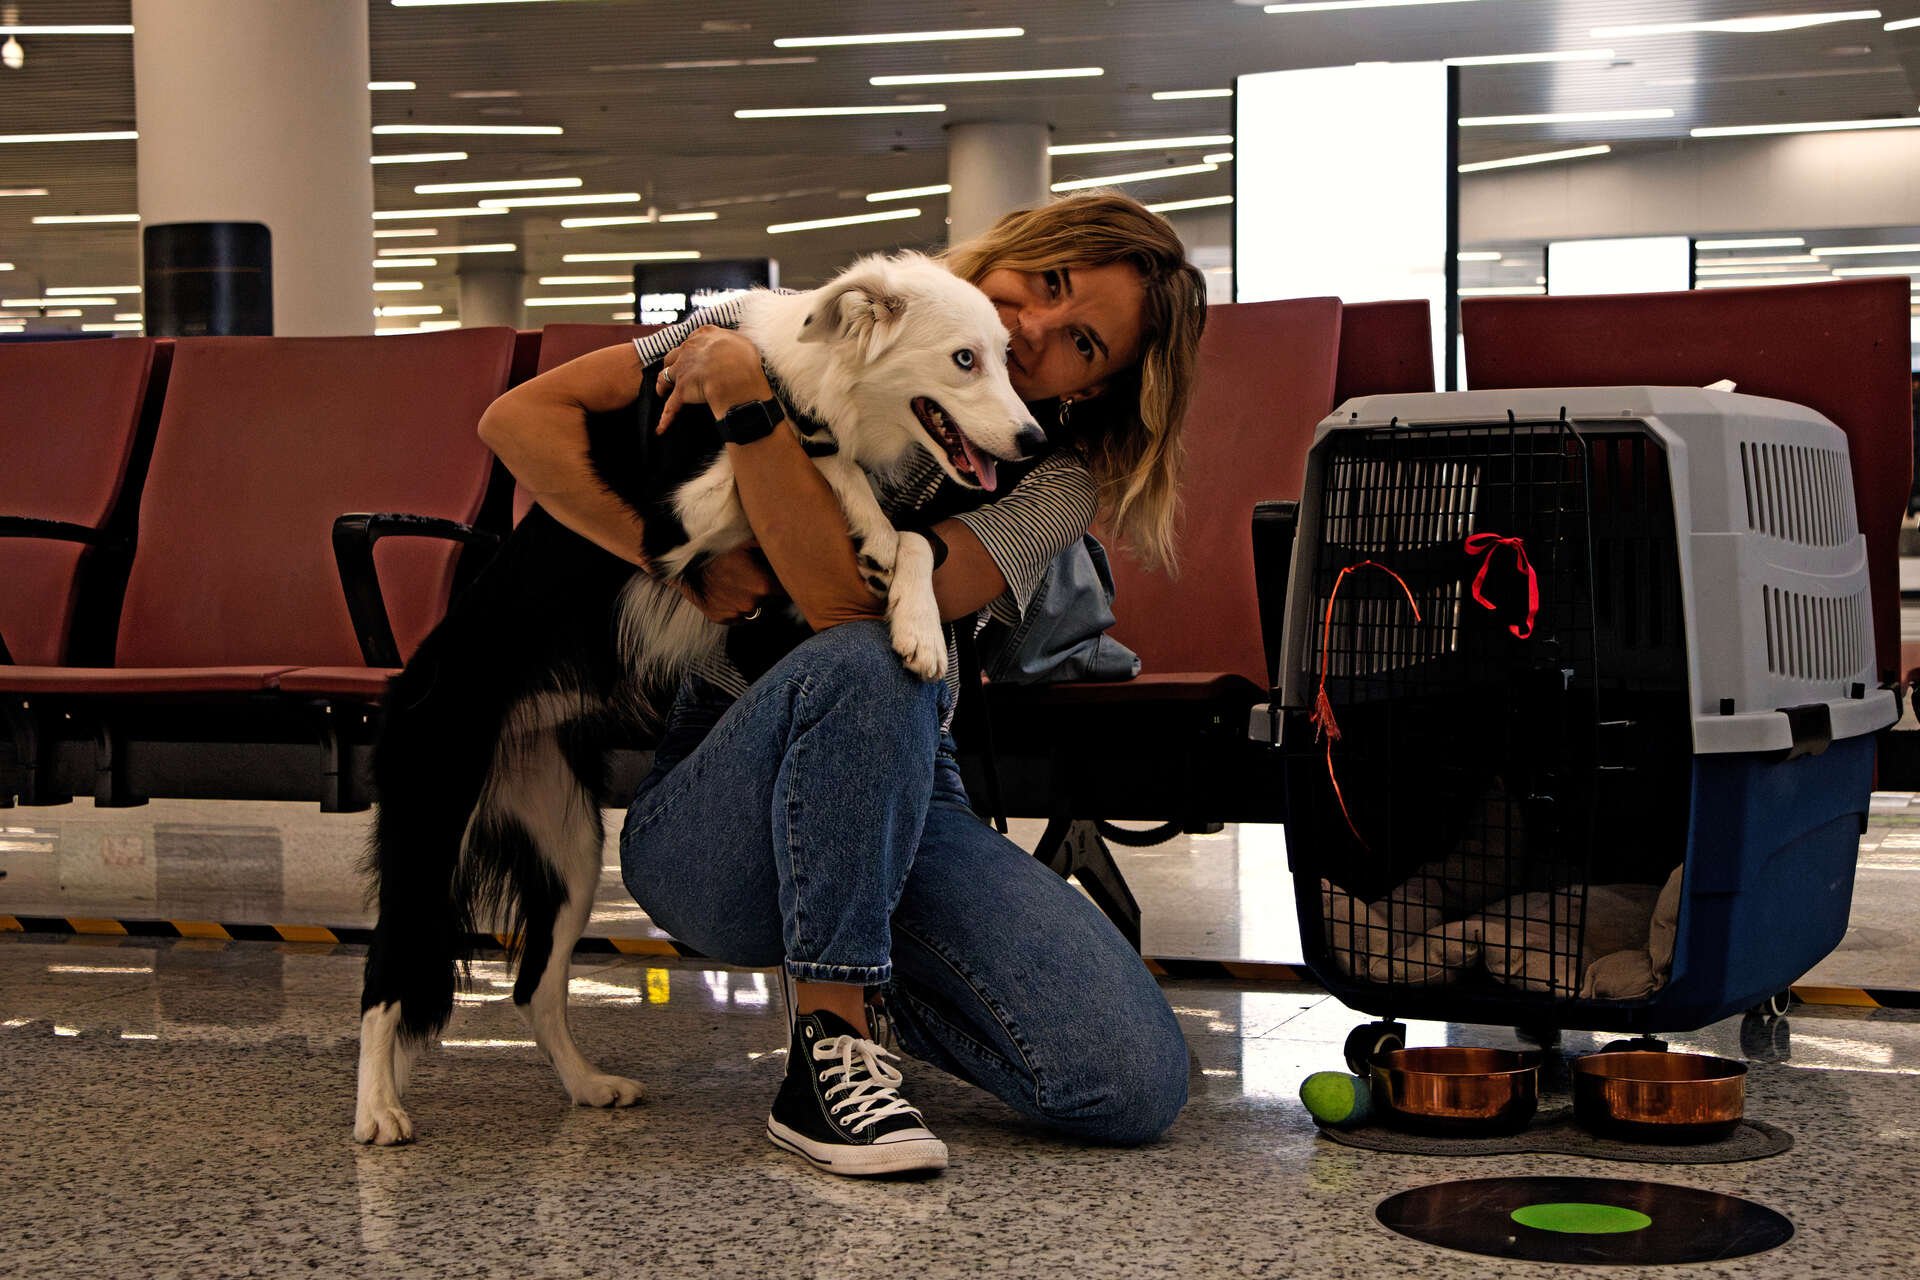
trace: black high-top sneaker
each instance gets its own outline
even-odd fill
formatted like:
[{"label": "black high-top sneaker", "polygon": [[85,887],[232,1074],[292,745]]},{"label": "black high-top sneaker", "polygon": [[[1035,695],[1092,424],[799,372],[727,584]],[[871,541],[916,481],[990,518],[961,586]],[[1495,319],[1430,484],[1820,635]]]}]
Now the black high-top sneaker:
[{"label": "black high-top sneaker", "polygon": [[786,1075],[767,1122],[769,1138],[778,1146],[802,1156],[819,1168],[844,1176],[866,1176],[946,1168],[947,1146],[928,1131],[921,1113],[898,1094],[903,1075],[885,1061],[896,1056],[829,1011],[800,1014],[795,1020]]}]

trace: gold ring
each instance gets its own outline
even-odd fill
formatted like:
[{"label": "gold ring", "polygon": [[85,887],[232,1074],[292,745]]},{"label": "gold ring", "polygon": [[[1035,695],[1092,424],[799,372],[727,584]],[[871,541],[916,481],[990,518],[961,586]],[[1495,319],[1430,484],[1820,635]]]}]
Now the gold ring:
[{"label": "gold ring", "polygon": [[762,610],[760,606],[757,606],[742,616],[742,622],[751,622],[756,620],[760,617]]}]

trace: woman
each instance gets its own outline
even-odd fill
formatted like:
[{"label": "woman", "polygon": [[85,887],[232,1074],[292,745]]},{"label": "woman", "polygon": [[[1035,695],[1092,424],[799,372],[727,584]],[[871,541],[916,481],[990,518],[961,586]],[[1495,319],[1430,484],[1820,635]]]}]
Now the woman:
[{"label": "woman", "polygon": [[[767,1123],[771,1140],[836,1173],[859,1175],[945,1167],[946,1149],[900,1092],[902,1078],[870,1031],[868,1001],[879,1005],[906,1051],[994,1092],[1018,1110],[1085,1139],[1137,1143],[1161,1134],[1186,1100],[1187,1051],[1174,1017],[1138,956],[1081,894],[976,818],[965,799],[948,728],[957,681],[922,683],[902,668],[858,567],[838,504],[790,430],[727,446],[757,544],[713,564],[697,604],[717,622],[748,622],[775,595],[791,597],[814,632],[752,683],[723,656],[686,681],[622,833],[623,875],[655,923],[702,953],[732,964],[782,967],[795,984],[788,1074]],[[1125,196],[1083,195],[1013,214],[946,257],[950,268],[988,293],[1008,329],[1012,386],[1051,427],[1055,448],[988,506],[944,481],[931,460],[880,495],[895,524],[932,530],[935,590],[943,619],[1017,618],[1050,560],[1084,531],[1099,506],[1145,561],[1170,566],[1181,427],[1204,316],[1204,283],[1168,224]],[[639,562],[640,520],[596,483],[586,463],[583,413],[630,403],[645,364],[664,358],[659,388],[677,404],[704,403],[716,414],[773,397],[757,353],[720,308],[635,344],[592,354],[516,389],[489,411],[481,434],[552,515],[609,550]]]}]

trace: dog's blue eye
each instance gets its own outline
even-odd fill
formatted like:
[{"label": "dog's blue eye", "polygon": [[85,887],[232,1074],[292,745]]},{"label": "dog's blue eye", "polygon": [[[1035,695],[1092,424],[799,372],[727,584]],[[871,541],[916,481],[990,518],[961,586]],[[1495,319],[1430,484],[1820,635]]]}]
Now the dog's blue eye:
[{"label": "dog's blue eye", "polygon": [[957,366],[963,370],[972,370],[975,363],[975,355],[971,349],[962,349],[954,352],[952,357]]}]

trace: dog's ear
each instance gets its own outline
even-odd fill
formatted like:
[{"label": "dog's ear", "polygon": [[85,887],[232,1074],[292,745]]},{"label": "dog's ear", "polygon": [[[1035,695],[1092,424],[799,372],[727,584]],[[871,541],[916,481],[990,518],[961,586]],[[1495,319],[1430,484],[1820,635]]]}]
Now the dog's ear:
[{"label": "dog's ear", "polygon": [[802,342],[825,342],[847,340],[856,343],[864,361],[875,359],[891,345],[902,328],[907,302],[905,296],[891,286],[884,259],[876,257],[861,262],[817,292],[799,335]]}]

